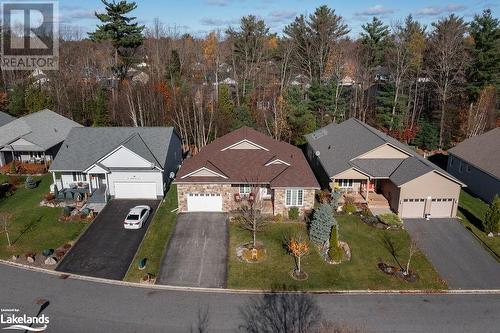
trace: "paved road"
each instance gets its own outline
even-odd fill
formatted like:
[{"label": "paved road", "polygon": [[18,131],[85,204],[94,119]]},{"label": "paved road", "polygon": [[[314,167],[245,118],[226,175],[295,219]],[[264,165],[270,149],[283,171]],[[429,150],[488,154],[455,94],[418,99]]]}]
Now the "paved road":
[{"label": "paved road", "polygon": [[224,288],[226,284],[226,271],[228,236],[227,214],[222,213],[184,213],[178,215],[175,230],[164,256],[157,283],[162,284],[182,286]]},{"label": "paved road", "polygon": [[[64,258],[57,268],[58,271],[97,277],[120,280],[124,277],[146,231],[159,203],[159,200],[115,200],[110,201],[106,206],[99,214],[68,254]],[[149,205],[152,210],[150,216],[141,229],[137,230],[125,230],[123,227],[123,221],[127,215],[130,208],[138,205]]]},{"label": "paved road", "polygon": [[454,219],[432,219],[430,222],[423,219],[409,219],[405,221],[405,227],[409,232],[411,237],[415,240],[442,277],[448,282],[448,286],[453,289],[500,289],[500,265],[462,225]]},{"label": "paved road", "polygon": [[[111,285],[72,279],[60,279],[56,276],[21,269],[0,264],[0,308],[17,308],[28,315],[37,313],[41,306],[35,303],[41,299],[49,302],[43,313],[51,319],[46,332],[121,332],[189,332],[190,326],[196,324],[198,310],[208,308],[210,332],[235,332],[241,323],[240,310],[250,298],[261,296],[220,293],[209,293],[182,291],[170,291]],[[320,307],[324,318],[341,322],[353,327],[363,328],[373,332],[482,332],[498,332],[498,323],[500,319],[500,297],[496,295],[317,295],[313,296]]]}]

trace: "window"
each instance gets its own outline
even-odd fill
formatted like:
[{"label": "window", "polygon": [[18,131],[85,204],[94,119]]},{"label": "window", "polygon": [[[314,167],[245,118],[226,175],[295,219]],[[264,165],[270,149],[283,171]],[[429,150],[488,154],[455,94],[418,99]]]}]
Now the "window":
[{"label": "window", "polygon": [[339,187],[344,188],[349,188],[353,186],[353,180],[351,179],[339,179],[338,181]]},{"label": "window", "polygon": [[77,173],[75,172],[72,173],[73,179],[73,181],[76,182],[77,180]]},{"label": "window", "polygon": [[240,184],[239,187],[239,191],[240,195],[246,195],[250,193],[250,185],[246,184]]},{"label": "window", "polygon": [[286,189],[285,194],[285,205],[288,206],[302,206],[303,204],[303,190],[301,189]]}]

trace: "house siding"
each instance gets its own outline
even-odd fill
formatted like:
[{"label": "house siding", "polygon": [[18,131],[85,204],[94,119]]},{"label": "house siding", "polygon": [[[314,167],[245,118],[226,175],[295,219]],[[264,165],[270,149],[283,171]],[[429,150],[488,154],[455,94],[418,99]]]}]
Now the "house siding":
[{"label": "house siding", "polygon": [[[495,194],[500,194],[500,180],[481,170],[454,155],[450,154],[449,159],[448,157],[447,171],[455,177],[467,185],[469,191],[487,202],[491,202]],[[462,172],[460,172],[460,166],[462,163]],[[467,166],[469,166],[469,171],[467,171]]]},{"label": "house siding", "polygon": [[109,194],[114,197],[115,193],[115,183],[121,182],[140,183],[156,183],[156,193],[157,197],[163,197],[164,193],[162,172],[158,171],[149,171],[145,172],[141,171],[135,171],[131,172],[127,171],[112,171],[108,176]]},{"label": "house siding", "polygon": [[385,144],[369,152],[358,157],[358,158],[365,159],[378,159],[376,158],[385,159],[403,159],[409,157],[409,154],[404,153],[399,150],[394,148],[387,144]]}]

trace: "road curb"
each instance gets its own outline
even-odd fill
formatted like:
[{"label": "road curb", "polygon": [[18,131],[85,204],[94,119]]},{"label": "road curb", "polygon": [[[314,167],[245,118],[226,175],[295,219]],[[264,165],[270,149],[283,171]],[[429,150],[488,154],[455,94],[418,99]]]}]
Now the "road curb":
[{"label": "road curb", "polygon": [[[225,289],[217,288],[187,287],[164,285],[155,285],[143,284],[132,282],[113,280],[54,271],[48,269],[31,266],[0,259],[0,264],[27,270],[61,277],[65,275],[69,279],[93,282],[111,285],[141,288],[155,290],[178,291],[185,291],[228,294],[233,294],[254,295],[267,294],[273,292],[269,290]],[[290,291],[290,293],[325,294],[336,295],[400,295],[404,294],[411,295],[441,295],[445,294],[454,295],[500,295],[500,289],[482,290],[461,290],[456,290],[324,290],[302,291]]]}]

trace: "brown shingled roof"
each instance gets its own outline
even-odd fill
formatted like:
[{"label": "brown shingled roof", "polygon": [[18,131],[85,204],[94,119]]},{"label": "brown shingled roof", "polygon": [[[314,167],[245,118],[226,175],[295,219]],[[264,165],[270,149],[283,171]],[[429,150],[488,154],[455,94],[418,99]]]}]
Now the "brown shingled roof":
[{"label": "brown shingled roof", "polygon": [[[268,184],[272,187],[294,187],[319,188],[319,185],[302,152],[299,148],[287,143],[278,141],[249,127],[243,127],[215,140],[204,148],[196,155],[185,160],[176,177],[175,183],[261,183]],[[240,142],[246,140],[267,149],[223,149]],[[215,176],[186,176],[203,167],[226,177]],[[265,165],[277,159],[289,164],[277,164]]]}]

